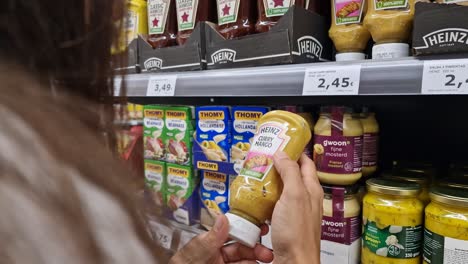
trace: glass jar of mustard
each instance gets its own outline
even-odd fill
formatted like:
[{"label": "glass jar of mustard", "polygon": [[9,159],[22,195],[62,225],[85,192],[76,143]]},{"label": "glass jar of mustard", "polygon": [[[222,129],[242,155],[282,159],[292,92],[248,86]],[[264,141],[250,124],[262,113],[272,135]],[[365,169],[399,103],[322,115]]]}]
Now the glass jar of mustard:
[{"label": "glass jar of mustard", "polygon": [[397,180],[402,181],[413,182],[419,184],[421,187],[421,191],[418,197],[426,206],[430,201],[429,195],[429,191],[431,184],[431,180],[424,172],[418,171],[410,171],[394,170],[390,172],[383,173],[383,177]]},{"label": "glass jar of mustard", "polygon": [[468,263],[468,189],[444,187],[436,187],[431,190],[430,196],[432,202],[426,207],[425,214],[424,251],[423,264],[436,263]]},{"label": "glass jar of mustard", "polygon": [[253,248],[260,235],[260,230],[259,225],[265,223],[266,220],[270,220],[276,203],[281,195],[283,188],[283,183],[273,164],[273,157],[276,152],[280,151],[284,151],[292,160],[297,161],[301,156],[305,147],[311,138],[311,130],[305,120],[300,116],[290,112],[276,110],[278,111],[272,111],[262,116],[258,122],[257,131],[254,137],[250,148],[239,174],[230,186],[230,193],[229,204],[230,210],[226,215],[230,223],[230,237],[244,244]]},{"label": "glass jar of mustard", "polygon": [[421,251],[423,230],[423,215],[424,205],[417,197],[420,192],[420,186],[416,183],[407,182],[385,179],[376,179],[371,179],[366,182],[367,186],[368,192],[363,201],[363,241],[361,258],[362,264],[374,264],[378,263],[393,264],[418,264],[422,261],[420,255]]},{"label": "glass jar of mustard", "polygon": [[385,0],[369,0],[368,9],[367,13],[364,19],[364,25],[369,31],[373,39],[376,43],[373,48],[372,55],[373,59],[384,59],[405,57],[409,56],[409,45],[407,44],[410,39],[414,14],[415,4],[416,0],[397,0],[393,1]]},{"label": "glass jar of mustard", "polygon": [[344,257],[352,263],[358,263],[359,259],[361,243],[361,223],[360,214],[361,210],[360,203],[357,197],[357,193],[359,186],[355,185],[347,186],[340,186],[322,185],[324,191],[323,212],[321,235],[321,259],[322,263],[332,263]]},{"label": "glass jar of mustard", "polygon": [[363,0],[331,0],[331,4],[333,8],[331,27],[329,31],[329,35],[333,42],[337,51],[336,57],[336,61],[357,60],[361,60],[365,59],[365,55],[364,51],[370,39],[370,33],[362,24],[367,8],[367,1]]},{"label": "glass jar of mustard", "polygon": [[363,127],[364,134],[363,135],[363,146],[362,169],[362,173],[365,178],[369,177],[376,172],[378,163],[379,139],[379,134],[380,130],[379,125],[375,117],[375,113],[369,112],[367,107],[364,107],[360,115],[360,120]]},{"label": "glass jar of mustard", "polygon": [[314,129],[314,135],[313,158],[317,168],[317,174],[321,183],[337,185],[351,185],[358,181],[362,175],[362,164],[363,130],[361,122],[353,113],[351,108],[336,106],[330,107],[322,107],[320,115]]}]

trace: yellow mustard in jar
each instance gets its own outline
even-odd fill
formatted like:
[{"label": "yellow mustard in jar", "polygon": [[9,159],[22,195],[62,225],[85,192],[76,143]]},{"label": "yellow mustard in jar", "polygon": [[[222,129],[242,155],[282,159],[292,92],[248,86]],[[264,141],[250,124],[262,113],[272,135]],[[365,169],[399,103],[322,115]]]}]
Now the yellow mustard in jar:
[{"label": "yellow mustard in jar", "polygon": [[230,237],[250,247],[254,247],[260,235],[260,230],[259,225],[271,219],[274,207],[282,192],[283,188],[283,183],[273,164],[273,157],[276,152],[283,151],[293,160],[298,161],[305,147],[311,138],[311,130],[305,120],[300,116],[290,112],[277,110],[268,113],[261,117],[258,123],[257,131],[253,139],[251,146],[244,163],[237,178],[233,181],[230,187],[230,197],[229,202],[230,210],[226,215],[230,223]]},{"label": "yellow mustard in jar", "polygon": [[378,160],[379,142],[379,134],[380,130],[379,125],[375,117],[375,113],[369,112],[367,107],[365,107],[362,112],[360,116],[360,120],[363,127],[363,147],[362,170],[362,174],[365,178],[369,177],[377,171]]},{"label": "yellow mustard in jar", "polygon": [[361,256],[362,264],[418,264],[422,261],[420,256],[421,252],[423,229],[423,214],[424,206],[417,197],[420,191],[420,187],[417,183],[405,182],[393,180],[376,178],[366,181],[368,192],[363,201],[363,242]]},{"label": "yellow mustard in jar", "polygon": [[425,214],[424,251],[423,264],[448,263],[468,263],[468,188],[458,188],[437,186],[433,188],[430,194],[432,202],[426,207]]},{"label": "yellow mustard in jar", "polygon": [[421,191],[418,197],[423,203],[425,205],[429,204],[430,200],[429,194],[429,190],[431,185],[431,179],[424,172],[420,171],[410,171],[412,170],[407,171],[395,169],[391,172],[387,172],[383,173],[383,177],[402,181],[413,182],[418,183],[421,187]]},{"label": "yellow mustard in jar", "polygon": [[408,43],[411,34],[416,0],[369,0],[368,8],[366,16],[364,19],[364,26],[369,30],[372,37],[376,43],[373,48],[372,59],[383,59],[405,57],[409,56],[409,47]]},{"label": "yellow mustard in jar", "polygon": [[335,106],[329,107],[322,107],[319,119],[316,124],[314,131],[314,135],[313,158],[317,168],[317,174],[321,183],[337,185],[351,185],[358,181],[362,175],[362,152],[363,130],[362,125],[359,119],[355,117],[351,108]]},{"label": "yellow mustard in jar", "polygon": [[367,8],[367,0],[331,0],[332,7],[333,7],[331,27],[329,31],[329,35],[333,42],[337,51],[336,58],[337,61],[353,60],[361,60],[365,59],[365,55],[364,51],[370,39],[370,33],[362,24]]}]

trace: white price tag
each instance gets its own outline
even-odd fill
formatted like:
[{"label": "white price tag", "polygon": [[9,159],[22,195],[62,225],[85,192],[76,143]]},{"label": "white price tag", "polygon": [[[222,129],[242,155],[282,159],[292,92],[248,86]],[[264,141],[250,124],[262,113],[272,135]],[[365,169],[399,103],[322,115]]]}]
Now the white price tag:
[{"label": "white price tag", "polygon": [[122,77],[118,77],[118,76],[114,78],[114,96],[120,96],[122,84]]},{"label": "white price tag", "polygon": [[160,223],[151,222],[153,229],[154,234],[157,241],[163,248],[167,249],[171,249],[171,246],[173,237],[173,233],[174,233],[172,229],[166,226],[159,224]]},{"label": "white price tag", "polygon": [[175,94],[175,90],[177,78],[177,75],[166,75],[164,76],[153,76],[149,78],[147,89],[147,93],[146,95],[150,97],[167,97],[174,96]]},{"label": "white price tag", "polygon": [[361,65],[350,65],[348,66],[316,67],[306,69],[305,73],[303,89],[303,95],[358,95],[359,91]]},{"label": "white price tag", "polygon": [[460,59],[458,60],[445,60],[425,61],[424,65],[422,83],[422,94],[468,94],[468,59]]}]

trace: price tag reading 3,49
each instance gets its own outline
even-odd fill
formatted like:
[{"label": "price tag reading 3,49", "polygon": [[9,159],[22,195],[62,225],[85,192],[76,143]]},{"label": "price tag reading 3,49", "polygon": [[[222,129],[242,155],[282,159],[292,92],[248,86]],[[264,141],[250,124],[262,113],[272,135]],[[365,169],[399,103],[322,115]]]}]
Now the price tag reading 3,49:
[{"label": "price tag reading 3,49", "polygon": [[153,76],[149,78],[147,89],[147,94],[145,95],[152,97],[167,97],[174,96],[175,94],[175,90],[177,78],[177,75],[168,75],[166,76]]},{"label": "price tag reading 3,49", "polygon": [[445,60],[425,61],[424,66],[422,84],[422,94],[468,94],[468,59],[460,59],[458,60]]},{"label": "price tag reading 3,49", "polygon": [[303,90],[303,95],[358,95],[359,91],[361,65],[350,65],[348,66],[321,67],[319,68],[315,67],[306,69],[305,74]]}]

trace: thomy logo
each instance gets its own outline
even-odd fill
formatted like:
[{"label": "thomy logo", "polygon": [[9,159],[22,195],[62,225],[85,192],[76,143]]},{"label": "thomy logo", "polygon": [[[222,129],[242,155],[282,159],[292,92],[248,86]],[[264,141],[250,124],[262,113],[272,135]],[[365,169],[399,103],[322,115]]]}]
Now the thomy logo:
[{"label": "thomy logo", "polygon": [[219,64],[231,62],[234,62],[236,57],[236,51],[229,49],[221,49],[215,52],[211,55],[211,59],[213,64]]}]

